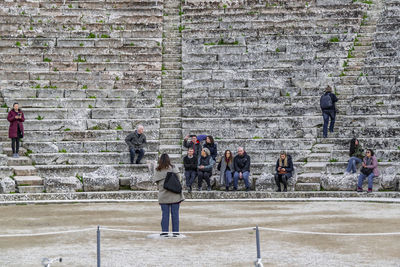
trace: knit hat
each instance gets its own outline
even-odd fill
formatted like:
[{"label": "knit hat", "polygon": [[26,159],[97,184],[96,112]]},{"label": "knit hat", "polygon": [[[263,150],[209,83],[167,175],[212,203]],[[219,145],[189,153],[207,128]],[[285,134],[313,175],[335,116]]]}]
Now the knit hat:
[{"label": "knit hat", "polygon": [[207,148],[203,148],[203,149],[207,155],[208,157],[210,154],[210,150]]}]

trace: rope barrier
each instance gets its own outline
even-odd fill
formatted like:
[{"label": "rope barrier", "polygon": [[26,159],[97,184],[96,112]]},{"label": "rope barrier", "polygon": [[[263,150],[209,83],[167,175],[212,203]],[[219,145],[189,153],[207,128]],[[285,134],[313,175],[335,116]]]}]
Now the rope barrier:
[{"label": "rope barrier", "polygon": [[96,229],[94,228],[86,228],[84,229],[70,230],[62,231],[50,232],[38,233],[34,233],[8,234],[0,234],[0,238],[5,237],[23,237],[38,236],[53,235],[64,234],[82,232],[89,231],[93,231]]},{"label": "rope barrier", "polygon": [[[400,232],[374,233],[342,233],[320,232],[305,231],[295,230],[291,230],[274,228],[264,227],[259,227],[260,230],[297,234],[318,235],[343,236],[381,236],[400,235]],[[50,232],[36,233],[7,234],[0,234],[0,238],[15,237],[23,237],[38,236],[53,235],[74,233],[90,231],[95,231],[97,228],[85,228],[83,229],[71,230]],[[244,228],[223,229],[217,230],[195,231],[181,231],[178,233],[185,234],[200,234],[217,233],[221,233],[243,231],[254,230],[256,227],[242,227]],[[119,229],[108,227],[100,227],[100,230],[115,232],[141,233],[146,234],[159,234],[160,231],[141,230]]]}]

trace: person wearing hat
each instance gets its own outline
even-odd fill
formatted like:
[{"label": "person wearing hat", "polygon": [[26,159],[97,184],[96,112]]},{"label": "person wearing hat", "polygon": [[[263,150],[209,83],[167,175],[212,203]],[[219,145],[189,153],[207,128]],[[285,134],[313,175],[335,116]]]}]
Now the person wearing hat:
[{"label": "person wearing hat", "polygon": [[335,104],[338,100],[335,94],[333,93],[332,92],[332,88],[328,85],[325,90],[325,93],[321,96],[320,101],[320,107],[321,107],[324,124],[323,125],[323,138],[327,138],[328,127],[329,119],[331,120],[329,127],[329,131],[332,133],[334,129],[335,120],[336,114],[336,109]]},{"label": "person wearing hat", "polygon": [[211,189],[210,176],[211,178],[213,166],[215,162],[211,156],[210,154],[210,150],[204,147],[201,151],[201,155],[198,160],[198,168],[197,166],[198,172],[198,190],[201,192],[203,179],[206,181],[207,185],[207,190],[210,191]]}]

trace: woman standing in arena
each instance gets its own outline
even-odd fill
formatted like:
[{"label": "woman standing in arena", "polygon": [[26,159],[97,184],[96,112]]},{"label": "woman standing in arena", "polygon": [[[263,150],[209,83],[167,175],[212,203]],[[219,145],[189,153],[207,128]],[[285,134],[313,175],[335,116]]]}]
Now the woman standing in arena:
[{"label": "woman standing in arena", "polygon": [[181,178],[179,173],[179,169],[175,166],[171,164],[168,154],[165,153],[160,156],[155,172],[154,177],[155,182],[158,184],[159,193],[158,196],[159,203],[161,207],[162,213],[162,218],[161,223],[162,233],[159,235],[163,237],[168,237],[169,225],[169,219],[171,213],[172,221],[172,227],[173,237],[179,237],[179,212],[180,204],[184,199],[183,193],[175,193],[164,188],[164,183],[168,172],[172,172],[176,174],[181,182]]}]

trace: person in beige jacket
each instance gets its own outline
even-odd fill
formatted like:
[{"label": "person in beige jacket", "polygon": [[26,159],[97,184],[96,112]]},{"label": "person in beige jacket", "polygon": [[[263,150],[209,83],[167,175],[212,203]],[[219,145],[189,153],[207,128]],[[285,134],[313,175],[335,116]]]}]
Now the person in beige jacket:
[{"label": "person in beige jacket", "polygon": [[173,237],[179,236],[179,212],[180,204],[184,199],[183,193],[178,194],[164,189],[164,182],[168,172],[172,172],[176,173],[182,184],[182,179],[179,173],[179,169],[175,166],[171,164],[168,154],[164,153],[159,157],[158,165],[155,170],[154,176],[154,180],[157,184],[159,189],[158,200],[161,207],[162,213],[162,217],[161,224],[162,232],[160,236],[168,237],[169,223],[169,218],[171,213],[172,221],[172,227]]}]

